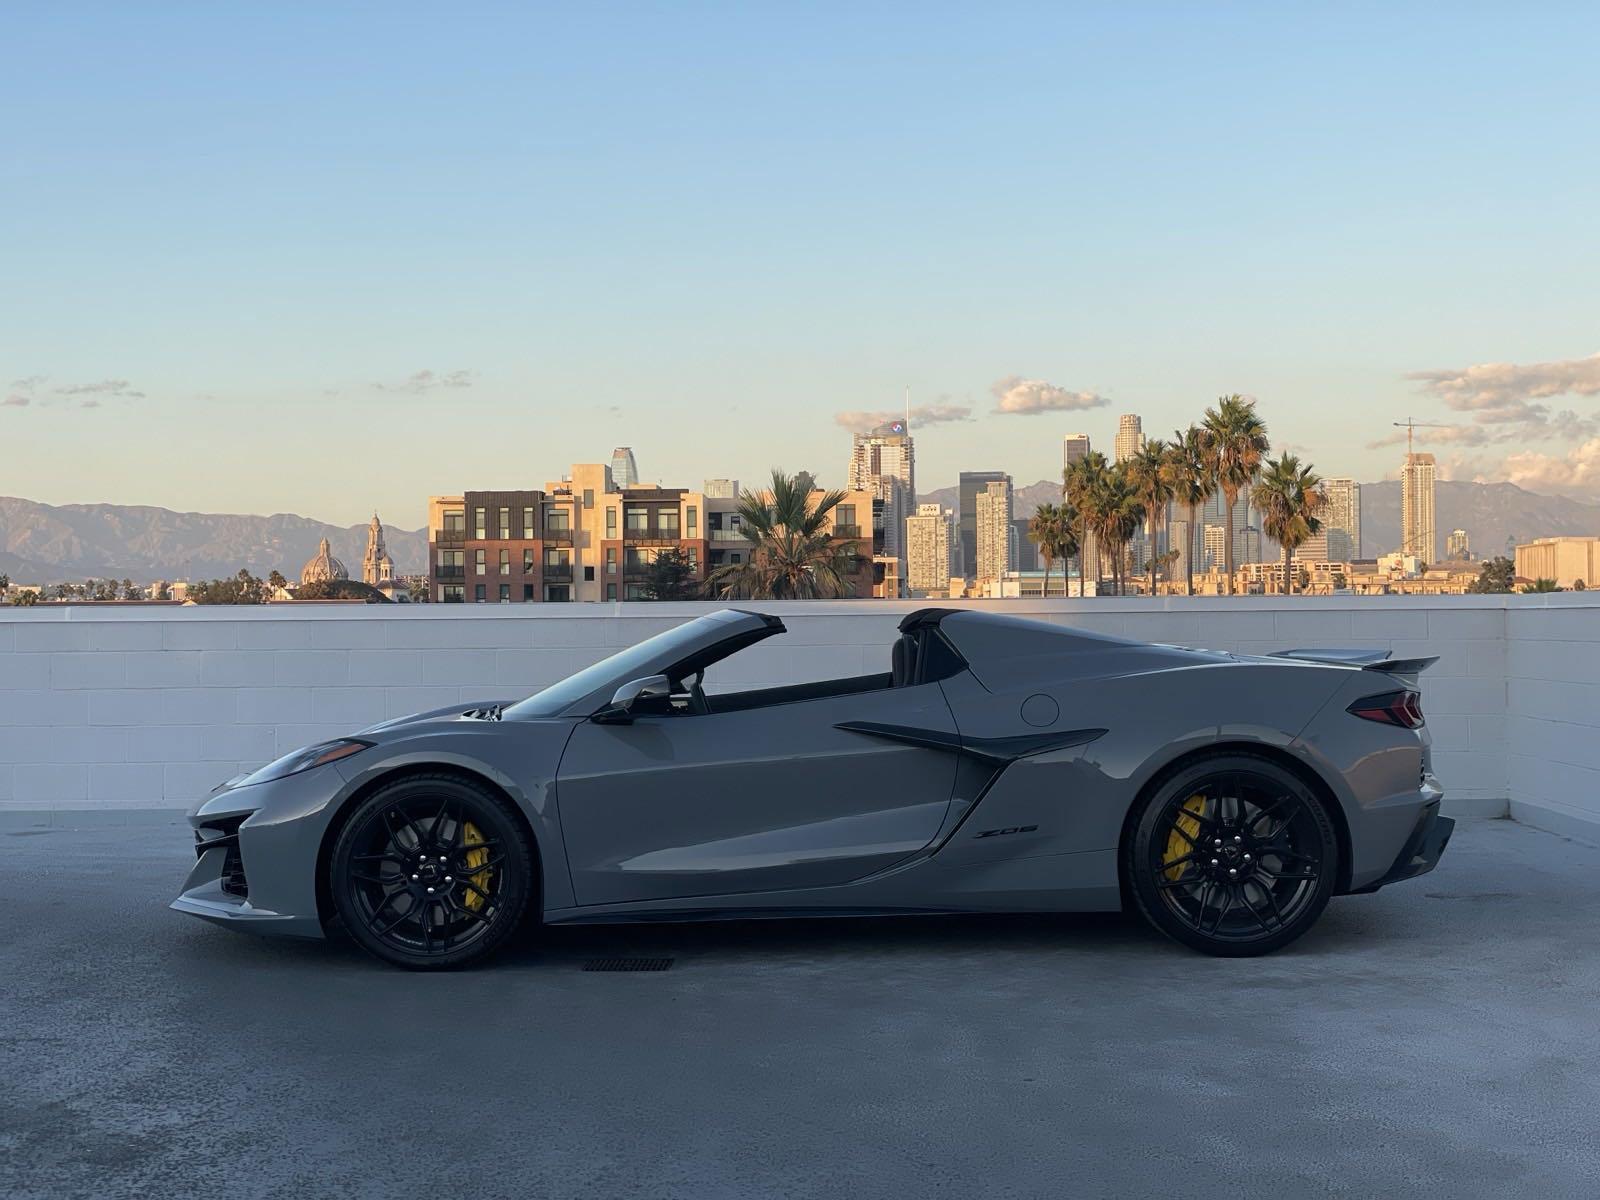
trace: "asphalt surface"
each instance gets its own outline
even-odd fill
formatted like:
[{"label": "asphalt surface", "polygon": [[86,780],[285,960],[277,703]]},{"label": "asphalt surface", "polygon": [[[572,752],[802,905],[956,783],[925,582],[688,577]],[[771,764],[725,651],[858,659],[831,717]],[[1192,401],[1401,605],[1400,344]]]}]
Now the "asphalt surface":
[{"label": "asphalt surface", "polygon": [[[0,1195],[7,1197],[707,1197],[1486,1196],[1595,1197],[1600,1178],[1600,850],[1502,821],[1465,822],[1436,873],[1375,896],[1336,900],[1314,933],[1272,959],[1209,960],[1157,939],[1130,918],[960,918],[572,929],[540,933],[482,970],[417,977],[376,964],[349,943],[276,941],[223,931],[165,909],[191,855],[184,826],[154,815],[124,829],[0,829]],[[673,956],[672,969],[650,974],[584,973],[585,961],[615,953]]]}]

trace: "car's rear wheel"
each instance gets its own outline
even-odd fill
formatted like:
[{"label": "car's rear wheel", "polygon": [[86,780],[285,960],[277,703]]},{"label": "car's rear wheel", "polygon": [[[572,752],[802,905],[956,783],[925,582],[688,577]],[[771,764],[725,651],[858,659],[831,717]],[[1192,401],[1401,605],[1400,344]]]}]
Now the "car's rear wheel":
[{"label": "car's rear wheel", "polygon": [[354,810],[336,840],[330,861],[332,897],[344,927],[361,946],[387,962],[415,969],[450,968],[478,960],[498,949],[519,927],[533,891],[534,867],[530,847],[516,819],[504,799],[469,781],[445,774],[408,777],[381,787]]},{"label": "car's rear wheel", "polygon": [[1300,937],[1320,916],[1334,890],[1338,871],[1338,840],[1323,799],[1298,776],[1264,757],[1231,753],[1201,759],[1168,776],[1147,795],[1133,831],[1124,846],[1124,872],[1141,912],[1158,930],[1195,949],[1221,957],[1268,954]]}]

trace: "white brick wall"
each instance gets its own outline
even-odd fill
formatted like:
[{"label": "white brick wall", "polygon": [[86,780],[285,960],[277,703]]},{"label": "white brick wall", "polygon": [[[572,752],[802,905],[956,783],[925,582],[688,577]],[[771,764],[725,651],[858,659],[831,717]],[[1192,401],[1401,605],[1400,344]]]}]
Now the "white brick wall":
[{"label": "white brick wall", "polygon": [[1506,668],[1508,693],[1504,729],[1511,816],[1556,832],[1594,840],[1600,836],[1600,604],[1583,593],[1565,593],[1541,597],[1526,597],[1507,611]]},{"label": "white brick wall", "polygon": [[[0,607],[0,808],[181,807],[225,777],[310,741],[351,731],[379,719],[462,701],[514,698],[708,608],[702,605],[627,604],[570,606],[276,606],[261,608]],[[1535,823],[1600,822],[1600,599],[1564,593],[1549,597],[1274,598],[981,602],[977,605],[1142,639],[1256,652],[1303,646],[1382,646],[1403,654],[1440,654],[1424,683],[1437,769],[1458,811],[1503,812],[1509,795],[1518,814]],[[916,603],[763,604],[786,619],[790,633],[731,659],[724,686],[752,686],[886,669],[894,623]]]}]

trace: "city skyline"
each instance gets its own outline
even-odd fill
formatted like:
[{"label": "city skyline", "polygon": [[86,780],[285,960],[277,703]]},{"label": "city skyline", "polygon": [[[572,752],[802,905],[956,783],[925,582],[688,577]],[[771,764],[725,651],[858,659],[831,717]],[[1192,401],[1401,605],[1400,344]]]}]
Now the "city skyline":
[{"label": "city skyline", "polygon": [[[1600,167],[1566,153],[1554,133],[1589,74],[1596,14],[1546,9],[1507,23],[1490,10],[1434,19],[1424,7],[1328,12],[995,8],[909,23],[893,8],[849,14],[723,13],[705,22],[642,9],[620,24],[578,14],[498,12],[470,22],[419,7],[390,22],[329,5],[311,38],[296,17],[269,10],[160,11],[93,6],[19,10],[7,22],[14,61],[0,96],[17,116],[0,220],[15,230],[0,312],[0,431],[6,492],[50,503],[119,502],[194,511],[304,511],[355,524],[375,506],[419,524],[415,498],[460,486],[437,442],[443,426],[485,431],[512,448],[498,486],[522,486],[558,463],[639,447],[645,482],[808,468],[841,485],[833,438],[911,408],[923,477],[943,482],[974,466],[1001,466],[1017,480],[1055,477],[1064,433],[1084,429],[1109,449],[1116,413],[1140,412],[1148,436],[1164,436],[1222,393],[1259,398],[1277,447],[1307,449],[1322,473],[1369,480],[1396,476],[1394,413],[1452,428],[1416,431],[1444,478],[1505,478],[1536,491],[1600,497],[1591,195]],[[1568,185],[1530,188],[1559,154]],[[781,84],[769,67],[776,44],[788,48]],[[1495,73],[1474,65],[1494,45]]]}]

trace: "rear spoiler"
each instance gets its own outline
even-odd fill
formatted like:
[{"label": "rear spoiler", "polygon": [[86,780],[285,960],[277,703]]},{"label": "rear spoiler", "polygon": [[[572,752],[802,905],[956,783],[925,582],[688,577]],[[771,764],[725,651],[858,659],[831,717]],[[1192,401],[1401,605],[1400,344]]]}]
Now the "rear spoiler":
[{"label": "rear spoiler", "polygon": [[1275,652],[1269,656],[1304,661],[1349,666],[1396,675],[1416,675],[1438,662],[1438,656],[1393,659],[1389,650],[1333,649],[1301,649]]}]

